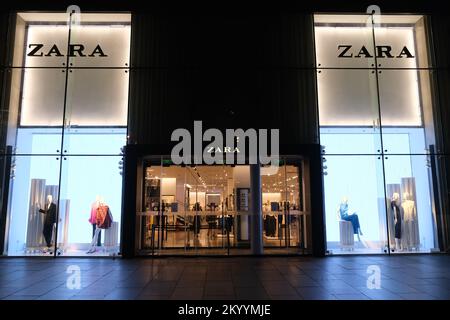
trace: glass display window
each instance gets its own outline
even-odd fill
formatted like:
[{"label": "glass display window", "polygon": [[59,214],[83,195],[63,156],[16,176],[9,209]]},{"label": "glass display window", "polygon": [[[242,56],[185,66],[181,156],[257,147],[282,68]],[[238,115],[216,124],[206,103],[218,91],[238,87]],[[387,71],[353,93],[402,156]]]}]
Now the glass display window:
[{"label": "glass display window", "polygon": [[60,157],[54,156],[12,156],[10,165],[13,169],[9,177],[9,198],[5,240],[5,254],[11,256],[54,256],[57,245],[58,219]]},{"label": "glass display window", "polygon": [[381,156],[345,155],[329,155],[325,157],[326,163],[326,174],[324,178],[325,209],[327,237],[327,249],[329,254],[343,254],[356,253],[373,254],[388,253],[385,224],[386,210],[384,199],[383,168]]},{"label": "glass display window", "polygon": [[[315,15],[316,50],[320,136],[324,158],[325,204],[328,253],[430,252],[436,249],[435,213],[432,205],[435,201],[435,183],[438,178],[436,173],[431,174],[429,157],[439,148],[435,139],[432,83],[433,75],[428,44],[426,16],[416,15],[371,15],[365,25],[357,24],[353,15]],[[372,52],[362,43],[361,27],[370,28],[372,35],[366,41],[373,43]],[[345,54],[339,54],[327,47],[340,48],[338,43],[346,43]],[[372,58],[375,63],[366,68],[361,61]],[[409,222],[404,224],[405,211]],[[363,230],[363,235],[358,231],[355,224]],[[353,50],[356,46],[360,51],[356,54]],[[318,61],[330,61],[324,65]],[[368,76],[372,84],[367,86]],[[330,37],[331,28],[335,38]],[[336,224],[336,211],[339,220]]]},{"label": "glass display window", "polygon": [[[103,255],[118,254],[121,217],[123,147],[127,142],[128,92],[131,25],[131,15],[126,13],[70,13],[20,12],[16,16],[12,55],[7,71],[9,112],[2,131],[6,133],[4,150],[9,153],[14,178],[9,179],[9,190],[5,250],[7,255],[35,255],[46,254],[83,256],[95,246],[89,246],[95,236],[101,249],[96,254]],[[97,234],[88,221],[92,203],[104,198],[114,218],[110,227],[116,231],[105,231]],[[48,227],[44,232],[47,211],[57,214],[52,228]],[[47,196],[51,196],[56,209],[47,210],[46,203]]]}]

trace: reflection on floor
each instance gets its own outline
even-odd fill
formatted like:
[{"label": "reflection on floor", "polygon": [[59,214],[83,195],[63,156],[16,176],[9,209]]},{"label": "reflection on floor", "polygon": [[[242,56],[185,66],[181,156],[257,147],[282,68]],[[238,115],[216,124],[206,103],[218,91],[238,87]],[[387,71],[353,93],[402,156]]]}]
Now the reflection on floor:
[{"label": "reflection on floor", "polygon": [[[389,249],[385,246],[379,243],[362,239],[359,241],[355,240],[354,244],[350,246],[343,246],[338,242],[333,242],[331,241],[327,242],[327,254],[332,255],[341,255],[364,254],[387,254]],[[414,250],[416,249],[410,250],[405,249],[403,250],[396,250],[391,248],[391,254],[400,254],[423,253],[430,253],[430,250],[426,250],[422,249]]]},{"label": "reflection on floor", "polygon": [[[169,248],[171,249],[155,250],[153,253],[154,256],[181,256],[179,255],[188,256],[248,256],[252,254],[251,249],[249,248],[230,248],[229,250],[226,248],[193,248],[189,249],[179,248]],[[264,248],[264,254],[272,256],[281,255],[298,255],[307,254],[306,250],[302,250],[298,248]],[[140,255],[152,255],[152,250],[144,250],[140,252]]]},{"label": "reflection on floor", "polygon": [[200,247],[228,247],[228,240],[231,246],[235,246],[235,238],[233,234],[230,234],[228,238],[226,233],[222,233],[222,230],[218,229],[201,229],[198,234],[194,234],[194,232],[190,231],[186,231],[181,230],[164,232],[162,241],[160,245],[158,243],[158,239],[160,235],[158,231],[155,232],[155,248],[163,247],[166,248],[176,248],[185,247],[189,248]]},{"label": "reflection on floor", "polygon": [[[79,245],[68,248],[62,249],[58,248],[56,252],[56,256],[65,256],[82,257],[86,256],[89,257],[94,256],[107,257],[112,256],[110,257],[118,256],[119,252],[119,247],[103,247],[105,246],[96,247],[95,251],[91,253],[88,253],[90,247],[87,243],[82,245]],[[23,251],[12,252],[8,253],[8,256],[13,256],[40,257],[38,256],[47,257],[47,256],[51,257],[55,255],[54,248],[41,247],[43,248],[36,248],[30,249]]]},{"label": "reflection on floor", "polygon": [[[153,254],[158,255],[246,255],[250,254],[250,241],[238,241],[233,233],[228,234],[220,229],[201,229],[197,235],[192,231],[185,231],[181,230],[175,231],[168,231],[161,234],[156,231],[154,237],[154,247],[151,246],[152,241],[148,241],[149,245],[144,250],[140,250],[139,255],[149,255]],[[264,237],[264,246],[268,248],[264,253],[271,254],[307,254],[307,251],[300,248],[298,242],[294,241],[293,236],[288,244],[282,236],[270,238]]]},{"label": "reflection on floor", "polygon": [[71,249],[67,250],[62,254],[65,256],[81,257],[85,256],[90,257],[97,257],[95,256],[104,257],[111,257],[118,256],[119,252],[119,248],[111,248],[97,247],[96,251],[91,253],[87,253],[88,251],[89,250]]},{"label": "reflection on floor", "polygon": [[[68,258],[46,259],[0,259],[0,299],[15,300],[113,300],[153,299],[200,300],[227,300],[231,299],[246,300],[289,299],[304,300],[397,300],[450,299],[450,255],[416,255],[414,256],[344,256],[335,256],[326,258],[298,257],[256,257],[198,258],[110,259],[86,259]],[[370,266],[379,266],[382,280],[377,288],[367,287],[368,271]],[[69,275],[66,271],[74,266],[79,266],[81,279],[80,287],[75,289],[67,286]]]}]

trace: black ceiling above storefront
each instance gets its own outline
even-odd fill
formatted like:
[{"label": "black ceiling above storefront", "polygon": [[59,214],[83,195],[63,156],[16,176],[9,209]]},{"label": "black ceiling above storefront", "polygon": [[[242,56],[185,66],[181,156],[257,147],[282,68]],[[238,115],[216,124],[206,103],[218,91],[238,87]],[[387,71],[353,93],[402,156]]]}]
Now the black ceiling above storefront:
[{"label": "black ceiling above storefront", "polygon": [[84,11],[132,11],[139,12],[167,12],[183,14],[209,14],[216,15],[225,14],[272,13],[281,12],[285,13],[316,12],[365,12],[368,5],[378,5],[382,12],[389,12],[394,13],[398,12],[409,13],[417,12],[422,13],[446,13],[446,2],[434,0],[425,1],[417,0],[376,0],[351,1],[323,0],[291,1],[273,1],[269,2],[253,1],[162,1],[122,0],[63,0],[59,1],[49,0],[32,1],[28,0],[19,0],[8,2],[3,2],[0,11],[23,10],[29,10],[64,11],[70,5],[78,5]]}]

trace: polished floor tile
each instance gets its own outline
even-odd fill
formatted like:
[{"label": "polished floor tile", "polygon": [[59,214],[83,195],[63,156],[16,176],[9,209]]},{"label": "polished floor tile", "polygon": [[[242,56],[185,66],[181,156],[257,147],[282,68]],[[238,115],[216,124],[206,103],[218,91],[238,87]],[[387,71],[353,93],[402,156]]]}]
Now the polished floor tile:
[{"label": "polished floor tile", "polygon": [[194,287],[196,288],[188,287],[177,287],[173,292],[170,298],[174,300],[200,300],[203,298],[204,288],[202,287]]},{"label": "polished floor tile", "polygon": [[436,299],[432,296],[428,294],[424,293],[411,293],[409,294],[399,294],[400,297],[405,300],[434,300]]},{"label": "polished floor tile", "polygon": [[326,290],[322,288],[312,287],[302,287],[297,289],[298,294],[304,299],[307,300],[335,300],[336,298],[335,296]]},{"label": "polished floor tile", "polygon": [[259,287],[237,287],[235,288],[236,298],[239,300],[266,300],[270,299],[269,295],[265,289],[261,286],[262,287],[257,286]]},{"label": "polished floor tile", "polygon": [[233,284],[229,281],[209,281],[211,282],[206,282],[205,287],[205,295],[212,296],[213,296],[234,295],[234,291]]},{"label": "polished floor tile", "polygon": [[10,295],[6,297],[1,300],[35,300],[39,298],[39,296],[25,295]]},{"label": "polished floor tile", "polygon": [[204,298],[204,300],[217,300],[221,301],[232,300],[236,300],[236,297],[233,295],[205,295]]},{"label": "polished floor tile", "polygon": [[[363,300],[367,299],[380,300],[450,300],[450,255],[419,255],[414,256],[337,256],[318,259],[311,257],[268,257],[260,258],[240,257],[218,258],[173,258],[125,260],[119,259],[78,259],[74,258],[44,259],[26,259],[6,258],[0,260],[0,299],[11,300],[67,300],[71,299],[84,300],[130,300],[134,299],[153,300],[167,299],[182,300],[269,300]],[[72,282],[65,270],[72,265],[77,265],[81,270],[76,289],[68,287]],[[369,288],[371,273],[368,268],[375,265],[379,267],[378,281],[379,287]]]},{"label": "polished floor tile", "polygon": [[286,281],[262,281],[263,285],[265,289],[269,295],[296,295],[297,293],[295,289]]},{"label": "polished floor tile", "polygon": [[133,300],[137,298],[141,293],[143,289],[129,288],[117,288],[115,289],[105,296],[105,300]]}]

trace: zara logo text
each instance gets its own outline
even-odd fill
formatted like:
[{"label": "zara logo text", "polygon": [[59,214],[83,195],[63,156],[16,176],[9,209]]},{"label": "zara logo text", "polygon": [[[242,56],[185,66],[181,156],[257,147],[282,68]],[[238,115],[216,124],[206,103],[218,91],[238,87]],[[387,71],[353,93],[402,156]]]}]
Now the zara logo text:
[{"label": "zara logo text", "polygon": [[[338,58],[374,58],[374,53],[369,52],[369,51],[364,45],[360,48],[355,49],[352,45],[338,45]],[[375,52],[376,58],[414,58],[413,54],[411,54],[410,50],[404,45],[400,52],[392,52],[392,47],[388,45],[381,45],[375,47]]]},{"label": "zara logo text", "polygon": [[[27,48],[31,49],[27,54],[27,56],[32,57],[50,57],[54,56],[59,57],[65,56],[61,52],[61,51],[55,43],[51,46],[46,46],[43,44],[29,44]],[[106,55],[99,44],[98,44],[92,49],[86,52],[85,51],[85,46],[82,44],[70,44],[68,47],[68,57],[75,57],[77,56],[82,57],[106,57],[109,55]]]}]

